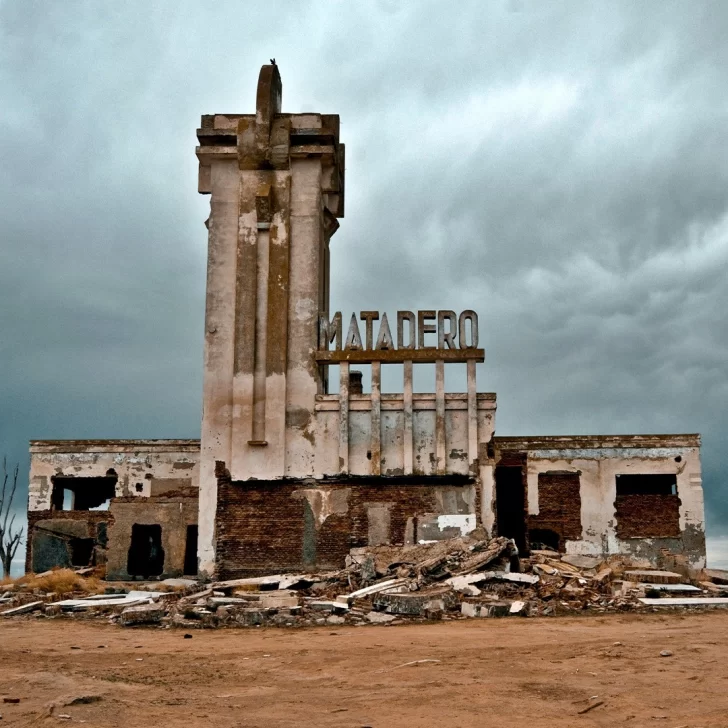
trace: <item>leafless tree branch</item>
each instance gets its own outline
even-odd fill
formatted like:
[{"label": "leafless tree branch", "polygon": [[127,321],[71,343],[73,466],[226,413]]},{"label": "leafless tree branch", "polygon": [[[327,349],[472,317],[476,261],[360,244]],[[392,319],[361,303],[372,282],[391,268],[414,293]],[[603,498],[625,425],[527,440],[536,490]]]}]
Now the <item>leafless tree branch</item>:
[{"label": "leafless tree branch", "polygon": [[20,544],[24,529],[14,530],[15,513],[11,513],[13,501],[17,490],[19,473],[19,467],[17,463],[10,473],[7,466],[7,458],[3,457],[2,466],[2,488],[0,492],[0,558],[5,576],[9,576],[12,561]]}]

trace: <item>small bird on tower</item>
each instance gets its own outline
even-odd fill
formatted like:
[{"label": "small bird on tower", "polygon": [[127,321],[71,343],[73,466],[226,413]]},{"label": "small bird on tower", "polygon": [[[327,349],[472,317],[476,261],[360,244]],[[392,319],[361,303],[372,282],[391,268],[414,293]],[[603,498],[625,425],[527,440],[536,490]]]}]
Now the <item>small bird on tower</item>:
[{"label": "small bird on tower", "polygon": [[270,61],[271,64],[273,65],[277,65],[276,62],[275,58],[271,58]]}]

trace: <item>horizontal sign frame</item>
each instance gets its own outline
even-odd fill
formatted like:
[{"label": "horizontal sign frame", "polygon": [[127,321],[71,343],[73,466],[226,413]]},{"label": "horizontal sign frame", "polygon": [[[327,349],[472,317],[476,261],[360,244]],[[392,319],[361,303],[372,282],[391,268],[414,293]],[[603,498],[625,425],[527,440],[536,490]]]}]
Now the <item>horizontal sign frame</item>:
[{"label": "horizontal sign frame", "polygon": [[481,363],[485,361],[485,349],[469,348],[471,349],[403,349],[381,350],[335,350],[331,351],[321,350],[317,351],[315,355],[316,360],[322,364],[336,364],[344,362],[365,364],[374,362],[389,363],[402,363],[406,362],[421,363],[435,363],[439,361],[451,363],[465,363],[473,360]]}]

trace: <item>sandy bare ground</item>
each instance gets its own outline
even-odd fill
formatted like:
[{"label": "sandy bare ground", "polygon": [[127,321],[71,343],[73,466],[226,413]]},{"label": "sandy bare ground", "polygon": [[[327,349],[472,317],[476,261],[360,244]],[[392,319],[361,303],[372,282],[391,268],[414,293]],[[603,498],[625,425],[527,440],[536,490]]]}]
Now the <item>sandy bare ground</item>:
[{"label": "sandy bare ground", "polygon": [[[556,726],[660,726],[666,728],[728,726],[728,612],[692,615],[626,615],[584,618],[475,620],[399,626],[354,628],[197,630],[189,640],[182,629],[131,629],[72,619],[0,621],[0,696],[21,699],[18,704],[0,704],[1,726],[63,725],[156,727],[201,726],[263,728],[288,726],[401,728],[406,726],[532,728]],[[63,706],[84,695],[95,701]],[[604,703],[583,714],[578,712],[600,700]],[[660,651],[669,649],[674,655],[661,658]]]}]

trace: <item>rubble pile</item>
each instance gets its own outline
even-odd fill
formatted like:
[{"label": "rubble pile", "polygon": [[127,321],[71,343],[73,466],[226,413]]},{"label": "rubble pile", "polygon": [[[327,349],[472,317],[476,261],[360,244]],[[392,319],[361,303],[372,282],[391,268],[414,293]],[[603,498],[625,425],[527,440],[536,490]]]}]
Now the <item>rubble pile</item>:
[{"label": "rubble pile", "polygon": [[467,536],[438,542],[400,546],[389,545],[352,549],[343,570],[316,574],[277,574],[221,581],[207,584],[190,579],[171,579],[130,587],[107,584],[101,594],[63,594],[65,598],[16,585],[0,595],[0,616],[33,615],[51,617],[66,615],[107,619],[125,626],[151,624],[188,628],[201,627],[275,625],[298,626],[330,624],[392,624],[408,620],[445,619],[510,616],[539,616],[662,608],[728,605],[728,571],[704,570],[689,584],[680,573],[651,568],[649,563],[623,556],[603,558],[562,554],[548,550],[533,550],[527,558],[520,558],[514,542],[502,537],[489,539],[477,531]]}]

